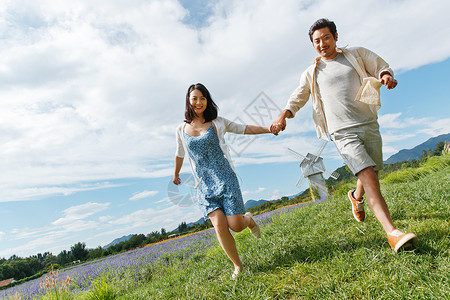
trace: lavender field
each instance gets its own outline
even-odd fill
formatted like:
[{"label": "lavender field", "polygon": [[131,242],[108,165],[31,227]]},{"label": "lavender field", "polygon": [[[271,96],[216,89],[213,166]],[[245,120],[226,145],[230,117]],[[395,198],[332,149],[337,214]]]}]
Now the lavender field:
[{"label": "lavender field", "polygon": [[[175,258],[179,261],[189,262],[193,257],[201,255],[209,249],[213,247],[219,247],[213,228],[207,230],[183,236],[147,246],[79,265],[74,267],[62,269],[59,273],[58,279],[63,279],[69,277],[71,280],[71,295],[74,296],[92,289],[92,282],[105,275],[108,279],[117,278],[127,278],[135,284],[135,283],[146,279],[146,272],[154,264],[170,264],[171,259]],[[21,299],[34,299],[45,294],[46,290],[40,287],[41,277],[8,289],[0,291],[0,299],[12,299],[16,294],[20,295]],[[272,222],[274,217],[299,208],[306,203],[288,207],[255,216],[255,220],[263,227]]]}]

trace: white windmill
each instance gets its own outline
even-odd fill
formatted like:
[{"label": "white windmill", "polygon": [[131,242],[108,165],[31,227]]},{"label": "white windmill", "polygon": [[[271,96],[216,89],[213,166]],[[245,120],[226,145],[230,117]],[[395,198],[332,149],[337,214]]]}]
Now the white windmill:
[{"label": "white windmill", "polygon": [[325,201],[328,196],[328,191],[325,180],[322,173],[324,173],[335,179],[339,178],[339,174],[336,172],[331,173],[326,172],[322,157],[320,156],[326,145],[328,141],[322,141],[318,151],[314,154],[309,153],[305,156],[287,147],[287,153],[301,160],[299,167],[302,169],[302,175],[297,182],[296,186],[300,187],[304,179],[307,178],[309,179],[310,191],[313,198],[315,200]]}]

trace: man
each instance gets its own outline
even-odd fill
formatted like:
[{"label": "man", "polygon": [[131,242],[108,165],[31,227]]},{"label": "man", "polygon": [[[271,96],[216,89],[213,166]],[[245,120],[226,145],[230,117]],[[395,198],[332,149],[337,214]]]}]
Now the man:
[{"label": "man", "polygon": [[363,196],[366,195],[367,202],[386,233],[389,244],[395,251],[412,248],[418,237],[412,233],[404,233],[394,227],[387,205],[380,191],[378,172],[383,167],[382,152],[382,145],[377,118],[377,111],[380,107],[379,94],[380,85],[385,85],[387,89],[394,89],[398,83],[393,77],[393,72],[385,61],[373,52],[361,47],[355,48],[341,49],[336,47],[338,36],[334,22],[324,19],[319,19],[311,27],[309,31],[309,37],[315,49],[320,55],[308,69],[301,75],[300,84],[290,97],[284,110],[271,126],[271,132],[276,135],[286,127],[286,118],[293,118],[298,110],[303,107],[311,95],[313,103],[313,117],[319,138],[328,139],[327,133],[329,134],[347,165],[358,178],[356,189],[348,192],[348,197],[352,204],[353,215],[358,222],[364,221],[365,217]]}]

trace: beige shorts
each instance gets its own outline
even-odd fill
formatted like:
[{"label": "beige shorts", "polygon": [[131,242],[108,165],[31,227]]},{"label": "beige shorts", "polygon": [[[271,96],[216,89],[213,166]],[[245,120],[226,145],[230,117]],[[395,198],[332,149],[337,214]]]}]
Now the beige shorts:
[{"label": "beige shorts", "polygon": [[357,173],[366,168],[372,166],[377,171],[383,169],[382,142],[378,123],[370,123],[372,124],[363,125],[346,129],[339,130],[329,135],[336,145],[338,151],[351,171],[356,175]]}]

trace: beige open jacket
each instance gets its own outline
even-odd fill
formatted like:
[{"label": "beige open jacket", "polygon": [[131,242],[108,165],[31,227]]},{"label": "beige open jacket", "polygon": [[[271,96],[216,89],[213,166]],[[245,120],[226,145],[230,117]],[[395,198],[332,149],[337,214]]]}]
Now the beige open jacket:
[{"label": "beige open jacket", "polygon": [[[367,49],[360,47],[353,48],[337,48],[337,51],[342,53],[354,68],[360,77],[361,83],[361,87],[355,100],[368,104],[373,114],[377,117],[377,111],[381,106],[379,89],[381,85],[378,80],[383,72],[388,72],[393,76],[395,75],[389,66],[383,59],[373,52]],[[323,107],[323,103],[318,92],[316,77],[316,70],[321,57],[317,57],[311,66],[304,71],[301,76],[299,85],[291,95],[285,108],[291,112],[293,118],[298,110],[306,104],[311,94],[313,101],[313,119],[315,124],[317,135],[320,138],[328,140],[327,134],[328,130]]]}]

